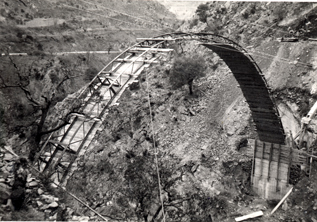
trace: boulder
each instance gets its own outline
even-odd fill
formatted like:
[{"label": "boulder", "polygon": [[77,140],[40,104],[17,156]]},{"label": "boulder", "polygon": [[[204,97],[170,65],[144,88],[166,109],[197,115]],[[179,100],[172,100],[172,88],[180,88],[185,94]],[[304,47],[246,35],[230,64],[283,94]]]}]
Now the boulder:
[{"label": "boulder", "polygon": [[21,208],[24,202],[25,198],[25,189],[22,187],[17,187],[16,189],[12,190],[11,197],[12,203],[15,209],[16,210],[22,209]]},{"label": "boulder", "polygon": [[43,205],[44,204],[40,201],[36,201],[37,205],[37,206],[41,208]]},{"label": "boulder", "polygon": [[9,186],[5,185],[7,184],[1,183],[0,184],[0,204],[6,204],[8,199],[10,198],[10,190]]},{"label": "boulder", "polygon": [[53,202],[49,204],[48,207],[49,208],[56,208],[60,205],[56,202]]},{"label": "boulder", "polygon": [[42,195],[44,192],[40,187],[37,191],[39,195]]},{"label": "boulder", "polygon": [[36,187],[38,184],[38,182],[36,181],[32,181],[28,183],[28,187]]},{"label": "boulder", "polygon": [[317,95],[317,83],[314,83],[311,88],[311,92],[309,92],[313,95]]},{"label": "boulder", "polygon": [[165,110],[165,106],[163,105],[162,105],[158,107],[158,110],[161,112]]},{"label": "boulder", "polygon": [[287,201],[285,201],[282,205],[282,209],[285,211],[287,211],[289,208]]},{"label": "boulder", "polygon": [[13,161],[15,157],[11,154],[9,153],[5,153],[5,155],[3,159],[5,161]]},{"label": "boulder", "polygon": [[47,195],[43,195],[42,194],[41,199],[45,201],[45,203],[48,203],[49,204],[55,201],[53,196]]},{"label": "boulder", "polygon": [[33,181],[37,180],[30,175],[32,174],[28,174],[27,179],[27,181],[28,183],[32,181]]}]

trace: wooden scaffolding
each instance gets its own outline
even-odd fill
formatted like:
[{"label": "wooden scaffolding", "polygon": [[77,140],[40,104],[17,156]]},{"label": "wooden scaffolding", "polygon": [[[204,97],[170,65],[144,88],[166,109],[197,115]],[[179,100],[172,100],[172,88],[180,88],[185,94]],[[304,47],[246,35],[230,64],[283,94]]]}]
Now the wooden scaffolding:
[{"label": "wooden scaffolding", "polygon": [[248,155],[253,157],[253,162],[252,166],[251,179],[252,186],[254,191],[263,198],[272,200],[273,199],[281,199],[287,192],[290,188],[289,180],[290,178],[290,169],[292,165],[296,165],[307,166],[307,157],[306,152],[291,148],[290,146],[284,145],[265,142],[259,140],[255,140],[249,139],[248,145]]}]

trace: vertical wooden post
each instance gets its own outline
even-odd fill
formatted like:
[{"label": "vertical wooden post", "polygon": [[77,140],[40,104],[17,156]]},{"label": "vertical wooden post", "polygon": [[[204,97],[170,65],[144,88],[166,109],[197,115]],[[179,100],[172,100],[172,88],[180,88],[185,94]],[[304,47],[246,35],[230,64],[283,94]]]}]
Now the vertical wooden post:
[{"label": "vertical wooden post", "polygon": [[254,140],[254,147],[253,158],[252,163],[251,178],[251,185],[255,184],[254,183],[253,181],[254,181],[255,162],[256,157],[257,145],[257,140]]},{"label": "vertical wooden post", "polygon": [[279,143],[279,150],[278,157],[277,168],[277,172],[276,181],[277,179],[276,188],[276,192],[280,191],[279,190],[278,188],[279,180],[279,170],[280,164],[281,150],[281,146]]},{"label": "vertical wooden post", "polygon": [[268,165],[269,163],[268,168],[268,176],[267,181],[271,180],[270,179],[270,171],[272,158],[273,150],[273,143],[271,143],[270,152],[269,157],[269,161]]},{"label": "vertical wooden post", "polygon": [[309,179],[311,176],[311,174],[313,162],[313,158],[312,157],[314,153],[313,150],[314,152],[314,147],[311,147],[312,151],[311,149],[311,155],[309,163],[310,164],[309,171]]},{"label": "vertical wooden post", "polygon": [[292,147],[290,147],[289,158],[288,175],[287,173],[287,188],[289,185],[290,174],[292,162],[293,151]]},{"label": "vertical wooden post", "polygon": [[57,146],[59,145],[56,145],[52,143],[51,143],[55,148],[54,152],[53,153],[52,155],[51,153],[50,159],[47,161],[45,166],[42,172],[45,173],[50,166],[52,162],[58,151],[58,150]]},{"label": "vertical wooden post", "polygon": [[262,151],[261,160],[261,167],[260,171],[261,169],[260,173],[261,171],[260,179],[262,179],[263,169],[263,162],[264,154],[265,146],[265,142],[261,142],[263,143]]},{"label": "vertical wooden post", "polygon": [[[134,73],[133,71],[134,67],[134,62],[132,62],[131,73],[132,76]],[[120,84],[121,82],[121,74],[120,76]],[[145,63],[145,62],[144,61],[144,63]]]}]

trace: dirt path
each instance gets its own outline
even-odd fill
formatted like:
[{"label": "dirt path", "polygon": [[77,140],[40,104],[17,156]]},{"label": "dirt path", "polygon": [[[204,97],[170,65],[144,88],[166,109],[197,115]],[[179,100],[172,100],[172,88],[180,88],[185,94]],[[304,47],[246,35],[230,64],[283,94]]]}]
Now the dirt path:
[{"label": "dirt path", "polygon": [[[52,53],[52,55],[59,55],[76,54],[116,54],[122,52],[120,51],[73,51],[71,52],[60,52]],[[10,56],[28,56],[31,54],[25,53],[21,53],[21,52],[19,53],[9,53]],[[7,55],[6,53],[2,53],[1,56],[5,56]]]}]

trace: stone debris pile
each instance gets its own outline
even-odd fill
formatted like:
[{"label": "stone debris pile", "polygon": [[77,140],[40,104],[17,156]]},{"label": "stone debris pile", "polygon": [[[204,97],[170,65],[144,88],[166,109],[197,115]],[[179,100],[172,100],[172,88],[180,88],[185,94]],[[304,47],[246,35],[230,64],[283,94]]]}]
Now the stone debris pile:
[{"label": "stone debris pile", "polygon": [[[16,191],[16,195],[12,195],[15,174],[14,173],[15,169],[15,165],[18,159],[17,157],[13,155],[5,149],[1,148],[0,149],[0,220],[11,220],[12,212],[15,209],[12,203],[12,196],[18,196]],[[23,196],[23,192],[20,191],[21,196]]]},{"label": "stone debris pile", "polygon": [[59,198],[54,196],[49,192],[51,184],[44,185],[42,181],[36,178],[29,172],[28,163],[26,158],[15,155],[11,147],[0,148],[0,220],[12,220],[13,211],[19,211],[25,206],[34,208],[36,210],[44,213],[44,220],[56,220],[60,221],[63,220],[86,221],[98,219],[95,217],[78,216],[70,207],[66,207],[60,200]]}]

